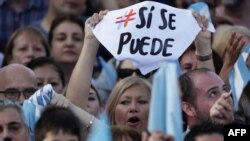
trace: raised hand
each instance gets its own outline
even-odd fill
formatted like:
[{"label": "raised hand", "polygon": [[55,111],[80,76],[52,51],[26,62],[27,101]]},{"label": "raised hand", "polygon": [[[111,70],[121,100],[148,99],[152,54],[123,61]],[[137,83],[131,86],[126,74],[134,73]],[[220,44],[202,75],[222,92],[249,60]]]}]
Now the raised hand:
[{"label": "raised hand", "polygon": [[233,122],[234,118],[234,114],[233,101],[231,96],[230,93],[225,93],[221,95],[221,96],[212,107],[210,110],[210,118],[211,118],[213,122],[225,125],[225,124],[229,124],[229,123]]},{"label": "raised hand", "polygon": [[[207,68],[214,71],[214,69],[215,71],[212,57],[211,40],[211,32],[210,32],[207,30],[208,26],[208,21],[205,16],[202,16],[197,13],[193,11],[193,14],[198,23],[202,29],[202,30],[197,36],[195,40],[196,55],[197,59],[197,67],[200,68]],[[208,58],[206,59],[199,59],[201,58]]]},{"label": "raised hand", "polygon": [[242,35],[242,34],[233,33],[230,38],[228,45],[227,45],[225,53],[223,57],[223,64],[231,69],[237,60],[242,51],[244,46],[245,46],[246,42],[248,42],[248,38],[247,37]]},{"label": "raised hand", "polygon": [[220,76],[224,82],[228,84],[228,75],[231,70],[236,62],[244,47],[247,42],[250,42],[249,38],[241,34],[237,33],[233,33],[231,36],[226,48],[225,53],[223,56],[223,65],[219,75],[221,75]]},{"label": "raised hand", "polygon": [[101,21],[106,14],[107,14],[108,10],[104,10],[106,11],[101,11],[98,13],[93,14],[93,15],[86,20],[85,25],[85,38],[90,39],[96,39],[93,33],[92,34],[92,29],[94,29],[97,24]]},{"label": "raised hand", "polygon": [[203,16],[198,13],[194,11],[192,11],[193,16],[194,16],[202,30],[202,31],[206,31],[208,27],[208,21],[205,16]]}]

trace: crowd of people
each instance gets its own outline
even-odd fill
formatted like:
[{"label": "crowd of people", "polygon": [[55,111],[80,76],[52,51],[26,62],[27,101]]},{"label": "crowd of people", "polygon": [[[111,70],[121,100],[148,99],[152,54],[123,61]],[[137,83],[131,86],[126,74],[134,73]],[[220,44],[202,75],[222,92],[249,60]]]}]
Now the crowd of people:
[{"label": "crowd of people", "polygon": [[[101,122],[98,116],[102,113],[107,113],[110,125],[106,125],[111,131],[111,135],[114,141],[174,141],[175,139],[172,135],[156,131],[149,133],[148,124],[153,78],[156,70],[143,75],[130,59],[118,61],[101,45],[90,28],[94,28],[110,10],[120,9],[141,2],[145,0],[6,0],[0,0],[0,65],[0,141],[87,141],[90,131]],[[179,77],[180,98],[183,121],[180,121],[184,128],[185,141],[205,141],[210,140],[223,141],[223,125],[238,124],[250,124],[250,88],[249,82],[243,91],[239,103],[239,110],[234,109],[233,96],[230,91],[229,75],[242,51],[250,41],[250,18],[248,14],[250,4],[249,0],[231,1],[220,0],[216,1],[208,0],[156,0],[174,7],[183,9],[196,2],[205,1],[209,7],[213,23],[216,29],[216,33],[211,33],[207,30],[208,24],[208,18],[193,11],[193,15],[202,29],[189,47],[178,59],[182,73]],[[28,102],[34,102],[32,106],[37,106],[34,122],[31,111],[27,107]],[[250,71],[250,59],[249,54],[246,61],[247,66]],[[100,62],[100,58],[107,62],[105,67]],[[42,111],[38,117],[37,109],[41,109],[42,105]],[[50,84],[49,91],[44,87]]]}]

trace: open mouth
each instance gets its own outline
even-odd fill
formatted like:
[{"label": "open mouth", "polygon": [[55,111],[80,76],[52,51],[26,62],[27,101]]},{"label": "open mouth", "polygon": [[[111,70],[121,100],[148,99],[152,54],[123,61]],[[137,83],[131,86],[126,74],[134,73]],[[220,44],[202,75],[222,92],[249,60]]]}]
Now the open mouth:
[{"label": "open mouth", "polygon": [[128,125],[133,126],[137,126],[139,124],[140,120],[138,117],[132,117],[128,119]]}]

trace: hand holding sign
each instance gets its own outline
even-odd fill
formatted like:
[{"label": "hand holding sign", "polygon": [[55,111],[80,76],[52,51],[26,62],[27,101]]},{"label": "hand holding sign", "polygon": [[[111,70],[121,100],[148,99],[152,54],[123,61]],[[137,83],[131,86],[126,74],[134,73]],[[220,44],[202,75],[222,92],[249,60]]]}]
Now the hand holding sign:
[{"label": "hand holding sign", "polygon": [[194,16],[197,21],[199,25],[202,29],[202,31],[206,31],[208,27],[208,21],[205,16],[203,16],[194,11],[192,11],[193,16]]},{"label": "hand holding sign", "polygon": [[92,31],[98,23],[102,20],[104,15],[106,15],[108,11],[106,10],[104,11],[100,11],[98,15],[98,13],[93,14],[92,17],[88,18],[85,23],[85,27],[89,27],[87,28],[85,28],[85,38],[90,39],[96,39],[93,33],[92,32]]},{"label": "hand holding sign", "polygon": [[[145,1],[123,9],[108,12],[108,13],[103,19],[96,27],[93,32],[97,38],[111,53],[116,59],[121,60],[128,59],[132,60],[139,69],[145,74],[159,67],[161,62],[168,60],[176,60],[186,49],[192,42],[201,29],[199,25],[193,16],[190,10],[179,9],[155,2]],[[213,27],[209,26],[208,28],[210,31],[214,31]]]},{"label": "hand holding sign", "polygon": [[[211,70],[215,70],[212,58],[211,39],[211,33],[205,29],[203,25],[200,24],[201,28],[202,28],[202,32],[201,33],[200,31],[195,40],[196,56],[198,58],[197,63],[197,68],[207,68]],[[210,11],[208,6],[206,3],[202,2],[198,2],[189,6],[189,9],[193,10],[201,15],[202,15],[201,21],[206,22],[206,24],[212,24],[211,21]],[[199,19],[198,22],[199,24]]]}]

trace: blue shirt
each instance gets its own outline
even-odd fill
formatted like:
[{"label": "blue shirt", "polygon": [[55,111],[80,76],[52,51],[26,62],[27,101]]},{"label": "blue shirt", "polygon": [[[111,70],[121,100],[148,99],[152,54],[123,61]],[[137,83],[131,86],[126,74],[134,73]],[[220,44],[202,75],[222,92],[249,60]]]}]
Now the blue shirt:
[{"label": "blue shirt", "polygon": [[20,27],[29,25],[35,21],[43,18],[47,11],[48,5],[48,0],[27,0],[27,5],[24,9],[24,10],[18,13],[12,9],[9,2],[11,2],[8,0],[0,0],[0,51],[3,52],[6,45],[7,41],[10,36],[16,29]]}]

